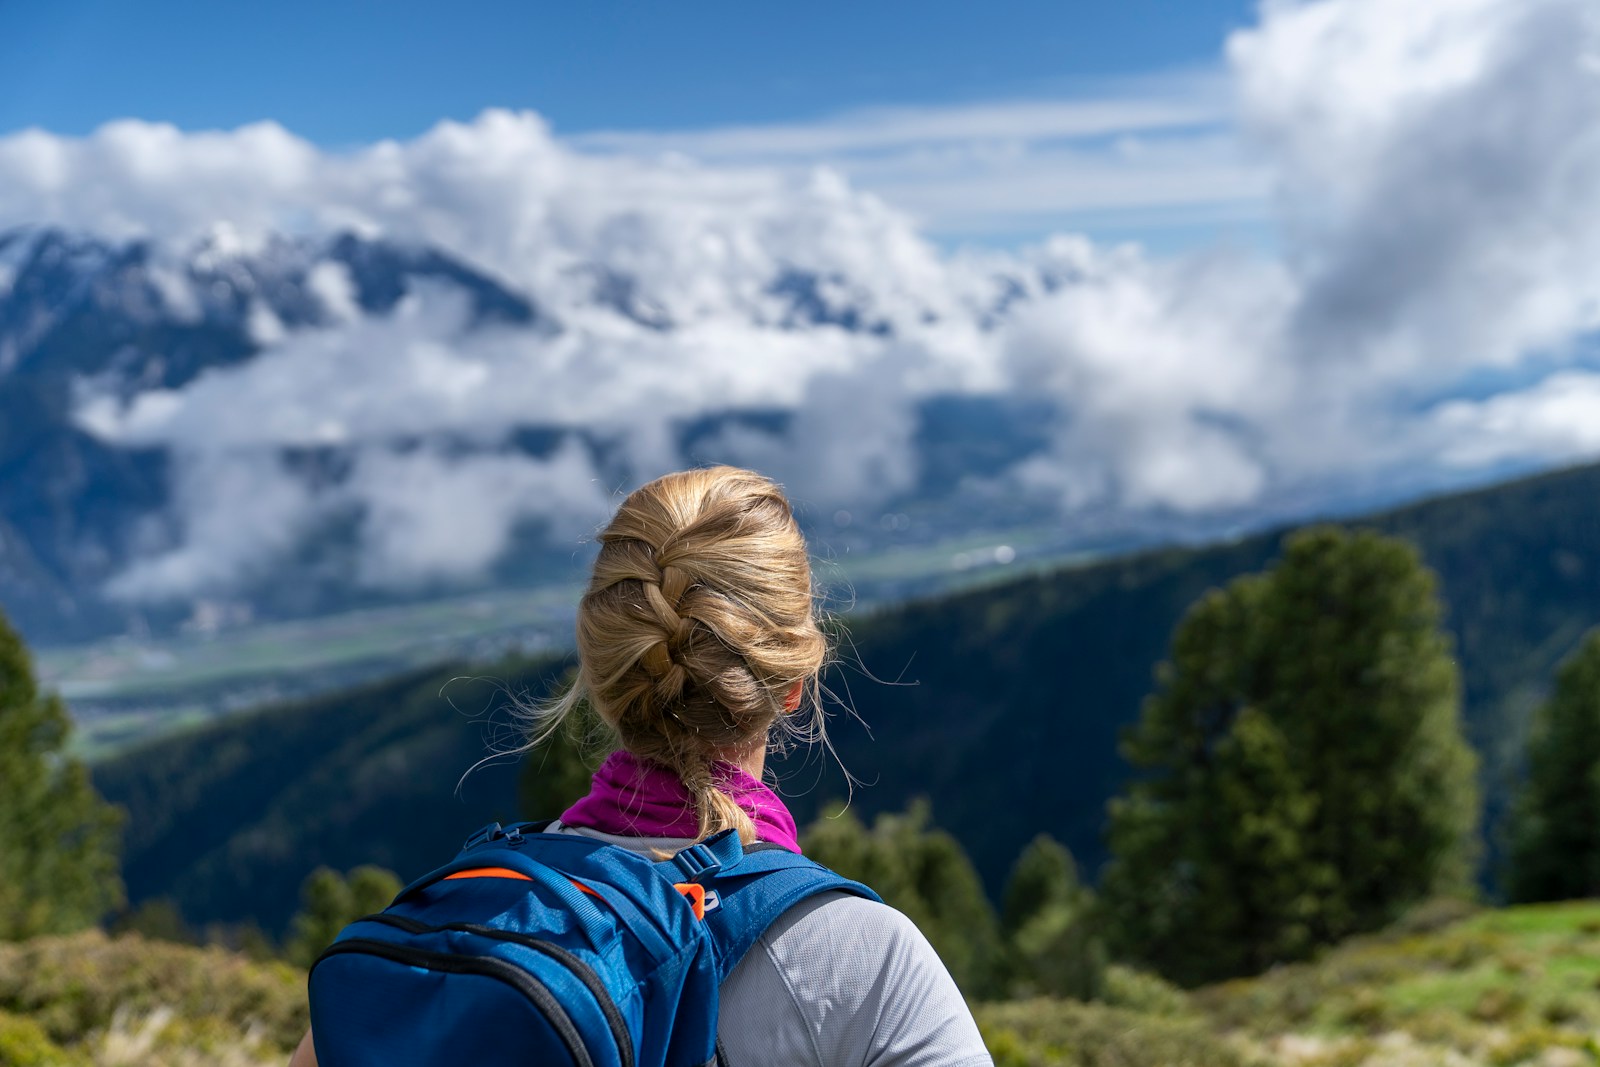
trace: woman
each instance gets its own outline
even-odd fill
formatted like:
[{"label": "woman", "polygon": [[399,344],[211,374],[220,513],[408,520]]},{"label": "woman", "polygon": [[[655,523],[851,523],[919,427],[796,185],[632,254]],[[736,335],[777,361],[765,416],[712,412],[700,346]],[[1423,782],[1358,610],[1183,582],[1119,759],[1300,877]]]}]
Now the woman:
[{"label": "woman", "polygon": [[[533,738],[548,736],[585,699],[622,745],[597,771],[591,790],[552,826],[650,854],[672,853],[724,828],[735,828],[746,843],[762,840],[799,852],[794,820],[778,796],[761,782],[769,742],[793,734],[802,705],[817,707],[817,676],[827,656],[827,643],[816,622],[806,545],[779,487],[751,471],[722,467],[669,474],[631,493],[600,537],[601,548],[577,618],[578,678],[562,699],[532,712]],[[966,1004],[926,939],[903,915],[881,903],[841,893],[824,893],[785,911],[731,974],[720,991],[719,1033],[727,1058],[735,1067],[768,1065],[965,1067],[991,1063]],[[316,1063],[308,1034],[290,1067]]]}]

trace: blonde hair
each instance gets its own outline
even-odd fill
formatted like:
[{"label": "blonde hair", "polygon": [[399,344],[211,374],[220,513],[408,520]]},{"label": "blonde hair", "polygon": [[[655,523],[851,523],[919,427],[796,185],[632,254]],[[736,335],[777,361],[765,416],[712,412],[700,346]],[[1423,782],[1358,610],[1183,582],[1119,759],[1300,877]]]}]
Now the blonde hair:
[{"label": "blonde hair", "polygon": [[[807,548],[789,503],[775,483],[752,471],[723,466],[668,474],[630,493],[602,534],[591,581],[577,611],[576,631],[579,665],[575,682],[558,700],[534,711],[534,743],[548,736],[585,699],[630,753],[666,766],[678,775],[692,797],[701,837],[733,827],[747,844],[756,838],[752,819],[719,786],[711,766],[716,759],[767,744],[775,724],[793,722],[785,701],[799,684],[817,709],[817,679],[829,649],[816,618]],[[821,729],[819,714],[810,717],[815,732]]]}]

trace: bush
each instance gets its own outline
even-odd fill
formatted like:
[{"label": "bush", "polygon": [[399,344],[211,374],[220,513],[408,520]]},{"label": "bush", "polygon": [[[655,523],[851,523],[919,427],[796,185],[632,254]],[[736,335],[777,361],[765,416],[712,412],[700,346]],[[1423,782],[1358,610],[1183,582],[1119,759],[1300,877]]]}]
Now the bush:
[{"label": "bush", "polygon": [[47,1033],[33,1020],[0,1011],[0,1067],[78,1067],[86,1061],[69,1053],[51,1041]]},{"label": "bush", "polygon": [[1151,973],[1120,964],[1110,964],[1105,971],[1100,1000],[1108,1006],[1160,1017],[1180,1017],[1192,1014],[1193,1010],[1187,994],[1178,987]]},{"label": "bush", "polygon": [[207,1034],[236,1041],[253,1032],[271,1053],[284,1062],[309,1025],[304,974],[282,963],[256,964],[215,948],[196,948],[146,940],[134,934],[112,940],[97,930],[0,945],[0,1018],[23,1015],[51,1041],[75,1052],[95,1035],[124,1028],[130,1018],[150,1018],[163,1011],[172,1013],[172,1027],[194,1039]]},{"label": "bush", "polygon": [[997,1067],[1227,1067],[1247,1067],[1260,1062],[1237,1044],[1215,1034],[1198,1021],[1150,1016],[1118,1008],[1066,1000],[1039,999],[978,1006],[975,1014]]}]

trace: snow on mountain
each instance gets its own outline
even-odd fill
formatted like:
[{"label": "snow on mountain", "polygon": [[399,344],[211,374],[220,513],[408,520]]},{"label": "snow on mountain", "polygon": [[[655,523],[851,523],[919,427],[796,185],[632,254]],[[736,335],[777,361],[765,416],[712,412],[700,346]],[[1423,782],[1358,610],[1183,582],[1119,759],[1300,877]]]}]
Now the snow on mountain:
[{"label": "snow on mountain", "polygon": [[[786,478],[820,514],[860,502],[882,511],[911,496],[948,494],[963,477],[960,441],[945,445],[934,481],[919,480],[917,399],[967,392],[959,348],[983,334],[966,308],[951,322],[924,305],[889,301],[844,274],[786,267],[735,294],[740,317],[676,301],[610,263],[576,266],[535,295],[439,249],[346,232],[323,238],[271,236],[246,243],[222,226],[184,247],[148,238],[118,242],[39,226],[0,234],[8,282],[0,295],[0,410],[22,414],[0,426],[0,519],[40,560],[28,573],[55,575],[54,597],[9,590],[8,607],[36,632],[67,635],[119,624],[133,608],[176,611],[197,598],[243,597],[269,613],[319,610],[365,597],[459,587],[509,567],[536,579],[539,553],[585,535],[610,505],[610,490],[682,463],[723,459],[760,464]],[[846,415],[861,428],[841,435]],[[992,455],[994,442],[967,446]]]},{"label": "snow on mountain", "polygon": [[1326,0],[1270,5],[1227,45],[1238,127],[1280,191],[1275,247],[1162,256],[1061,235],[1013,252],[938,249],[904,212],[824,169],[706,164],[679,155],[607,154],[558,139],[536,114],[494,111],[405,140],[327,152],[270,123],[197,133],[130,119],[76,139],[33,130],[0,137],[0,602],[35,635],[123,626],[130,611],[183,613],[196,598],[233,597],[275,614],[485,582],[530,582],[562,565],[623,489],[686,462],[755,464],[786,483],[816,531],[870,542],[1048,520],[1068,542],[1135,527],[1176,535],[1418,492],[1595,455],[1600,414],[1600,108],[1600,28],[1589,0]]}]

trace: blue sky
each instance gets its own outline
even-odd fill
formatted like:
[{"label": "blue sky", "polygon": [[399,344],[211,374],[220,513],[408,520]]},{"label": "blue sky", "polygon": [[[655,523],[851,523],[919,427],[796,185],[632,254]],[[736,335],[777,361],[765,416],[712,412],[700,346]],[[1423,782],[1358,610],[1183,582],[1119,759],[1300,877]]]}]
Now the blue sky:
[{"label": "blue sky", "polygon": [[319,144],[332,147],[416,135],[441,118],[469,119],[488,106],[537,109],[563,134],[606,129],[655,130],[797,120],[873,105],[930,105],[1005,98],[1070,95],[1115,79],[1216,63],[1227,31],[1251,22],[1254,5],[1238,0],[1102,0],[1087,2],[879,3],[787,5],[717,2],[688,5],[512,3],[328,2],[293,0],[251,5],[183,0],[138,5],[126,0],[0,0],[0,133],[32,126],[77,135],[122,116],[169,122],[186,129],[226,127],[269,118]]},{"label": "blue sky", "polygon": [[[299,335],[263,313],[251,321],[274,355],[249,372],[84,415],[109,439],[187,449],[223,464],[236,434],[251,464],[302,438],[370,442],[372,506],[417,509],[405,485],[475,484],[435,456],[396,481],[381,443],[457,416],[473,427],[534,424],[529,405],[551,404],[550,419],[616,423],[647,453],[667,420],[739,404],[823,412],[795,447],[740,439],[738,462],[799,462],[782,476],[817,499],[844,504],[917,468],[908,436],[920,396],[980,391],[1051,397],[1061,413],[1046,459],[1006,475],[1023,491],[1059,494],[1063,508],[1211,510],[1326,501],[1354,486],[1455,484],[1472,473],[1600,456],[1600,374],[1588,354],[1600,329],[1600,34],[1594,0],[1315,0],[998,4],[879,3],[798,10],[770,5],[415,5],[0,3],[0,227],[56,225],[212,257],[276,248],[273,239],[348,230],[436,247],[505,279],[572,327],[559,336],[456,346],[456,319],[421,299],[404,317],[356,315],[340,267],[315,276],[329,325]],[[888,341],[778,326],[767,282],[800,268],[837,301],[897,324]],[[624,279],[676,328],[666,332],[596,308],[595,269]],[[194,527],[289,528],[196,487]],[[583,488],[588,468],[502,471],[493,461],[476,484]],[[180,313],[197,299],[175,266],[162,291]],[[973,318],[1028,287],[1004,325]],[[240,423],[235,412],[276,397],[273,415]],[[440,407],[441,381],[465,398]]]}]

